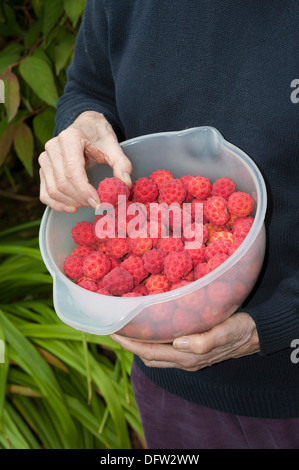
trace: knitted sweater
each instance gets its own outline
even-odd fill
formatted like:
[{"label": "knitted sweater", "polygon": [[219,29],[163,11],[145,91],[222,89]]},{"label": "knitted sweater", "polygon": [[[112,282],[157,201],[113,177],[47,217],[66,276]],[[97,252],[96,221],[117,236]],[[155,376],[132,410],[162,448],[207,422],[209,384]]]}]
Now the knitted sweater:
[{"label": "knitted sweater", "polygon": [[299,6],[296,0],[267,1],[247,0],[123,0],[87,0],[84,17],[77,38],[74,59],[68,71],[68,79],[64,93],[58,101],[55,135],[70,125],[81,112],[91,110],[103,113],[112,125],[120,141],[149,133],[176,130],[206,125],[216,127],[225,138],[249,154],[262,172],[268,190],[268,205],[266,217],[267,245],[265,262],[256,286],[242,307],[256,322],[260,343],[260,352],[251,356],[228,360],[195,372],[172,369],[148,368],[136,357],[137,364],[150,379],[171,392],[196,403],[222,411],[242,415],[274,418],[299,417],[299,356],[291,345],[292,340],[299,339],[299,286],[298,265],[299,253],[298,232],[299,174],[298,170],[299,130],[298,32]]}]

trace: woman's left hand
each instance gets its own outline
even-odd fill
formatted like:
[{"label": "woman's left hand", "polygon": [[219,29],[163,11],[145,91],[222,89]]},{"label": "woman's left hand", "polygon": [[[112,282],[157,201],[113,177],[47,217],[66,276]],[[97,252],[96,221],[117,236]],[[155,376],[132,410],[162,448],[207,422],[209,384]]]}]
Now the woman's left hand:
[{"label": "woman's left hand", "polygon": [[259,341],[255,323],[251,316],[243,311],[230,317],[222,323],[218,325],[206,332],[199,334],[195,334],[176,338],[172,344],[149,343],[132,340],[116,334],[111,335],[112,339],[118,343],[125,349],[140,357],[144,364],[149,367],[170,368],[177,368],[192,372],[225,360],[253,354],[259,352]]}]

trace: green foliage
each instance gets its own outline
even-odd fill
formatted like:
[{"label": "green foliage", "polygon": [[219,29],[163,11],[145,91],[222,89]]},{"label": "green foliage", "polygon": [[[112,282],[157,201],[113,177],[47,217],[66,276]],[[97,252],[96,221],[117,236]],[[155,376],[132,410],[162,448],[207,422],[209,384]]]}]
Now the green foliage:
[{"label": "green foliage", "polygon": [[52,280],[43,263],[38,246],[37,230],[40,224],[39,220],[0,232],[0,338],[5,344],[5,362],[0,365],[0,448],[27,449],[45,448],[50,449],[126,449],[132,446],[132,432],[142,440],[142,429],[129,378],[132,356],[112,341],[110,337],[85,334],[62,323],[54,312],[52,302]]},{"label": "green foliage", "polygon": [[51,137],[54,129],[55,108],[58,97],[62,94],[66,79],[66,70],[72,58],[76,35],[85,6],[85,0],[0,0],[0,79],[4,81],[5,95],[5,104],[0,103],[0,175],[6,175],[14,170],[18,161],[22,163],[30,177],[34,176],[38,165],[36,164],[37,156],[43,151],[44,145]]}]

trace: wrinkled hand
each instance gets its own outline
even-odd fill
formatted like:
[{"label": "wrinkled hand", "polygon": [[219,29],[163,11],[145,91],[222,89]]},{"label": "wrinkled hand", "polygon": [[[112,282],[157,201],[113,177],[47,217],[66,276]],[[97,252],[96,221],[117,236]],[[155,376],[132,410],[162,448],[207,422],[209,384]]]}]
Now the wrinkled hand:
[{"label": "wrinkled hand", "polygon": [[113,170],[113,175],[131,186],[130,174],[132,170],[131,163],[122,150],[113,129],[102,114],[92,111],[88,111],[83,113],[66,129],[46,143],[44,152],[39,156],[40,172],[40,201],[58,211],[69,212],[75,212],[78,207],[91,205],[95,209],[100,202],[96,189],[89,183],[85,169],[87,160],[109,164]]},{"label": "wrinkled hand", "polygon": [[177,368],[192,372],[225,360],[253,354],[259,352],[259,341],[255,323],[251,316],[244,312],[241,312],[234,315],[205,333],[189,335],[178,338],[171,344],[166,344],[146,343],[128,339],[116,334],[111,335],[112,339],[118,343],[124,348],[140,357],[144,364],[149,367],[170,368]]}]

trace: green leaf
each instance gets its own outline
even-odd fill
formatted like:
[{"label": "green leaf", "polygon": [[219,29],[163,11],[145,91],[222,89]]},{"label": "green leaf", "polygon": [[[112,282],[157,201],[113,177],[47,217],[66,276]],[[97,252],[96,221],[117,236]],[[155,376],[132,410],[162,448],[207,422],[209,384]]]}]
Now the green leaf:
[{"label": "green leaf", "polygon": [[77,1],[71,0],[64,0],[64,7],[66,11],[67,15],[71,20],[74,27],[77,25],[78,20],[83,13],[86,1],[87,0],[75,0]]},{"label": "green leaf", "polygon": [[[45,38],[46,38],[49,33],[55,25],[62,14],[64,10],[63,0],[44,0],[43,29],[43,34]],[[77,0],[74,2],[75,4]]]},{"label": "green leaf", "polygon": [[44,144],[52,138],[55,124],[55,112],[52,108],[48,108],[33,119],[33,127],[35,136],[39,139],[43,146]]},{"label": "green leaf", "polygon": [[14,147],[17,154],[19,158],[30,175],[33,176],[33,169],[32,164],[34,152],[34,140],[32,132],[28,125],[23,122],[16,128],[14,139]]},{"label": "green leaf", "polygon": [[33,56],[31,56],[22,61],[19,67],[20,72],[23,78],[27,83],[31,87],[38,97],[51,106],[55,107],[58,99],[58,95],[52,71],[48,64],[44,60]]},{"label": "green leaf", "polygon": [[18,79],[16,75],[12,71],[8,71],[1,75],[0,78],[4,81],[5,91],[5,100],[4,104],[6,109],[7,115],[7,119],[8,123],[15,117],[19,108],[20,104],[20,87]]},{"label": "green leaf", "polygon": [[1,74],[7,70],[7,68],[19,60],[20,56],[17,54],[8,54],[10,55],[5,55],[0,57],[0,74]]},{"label": "green leaf", "polygon": [[6,158],[11,148],[13,141],[15,133],[15,125],[9,125],[4,131],[0,137],[0,166],[2,165]]},{"label": "green leaf", "polygon": [[66,65],[68,60],[72,53],[74,49],[75,41],[75,37],[70,35],[69,37],[68,37],[62,42],[57,46],[55,48],[55,64],[56,74],[57,76]]}]

